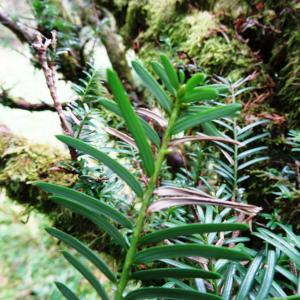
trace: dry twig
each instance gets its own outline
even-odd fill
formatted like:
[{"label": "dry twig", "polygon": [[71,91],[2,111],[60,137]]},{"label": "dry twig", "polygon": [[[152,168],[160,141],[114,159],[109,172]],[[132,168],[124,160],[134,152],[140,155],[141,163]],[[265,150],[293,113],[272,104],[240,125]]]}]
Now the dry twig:
[{"label": "dry twig", "polygon": [[[73,132],[71,127],[66,118],[62,105],[59,100],[58,97],[56,83],[56,67],[53,61],[48,60],[47,55],[47,51],[51,44],[54,50],[56,47],[56,34],[54,30],[52,33],[52,39],[43,39],[41,33],[37,34],[35,41],[32,45],[35,50],[36,50],[38,57],[39,62],[43,71],[50,94],[53,101],[54,107],[59,117],[64,134],[68,135],[73,136]],[[69,148],[70,154],[72,159],[76,159],[76,152],[72,149]]]}]

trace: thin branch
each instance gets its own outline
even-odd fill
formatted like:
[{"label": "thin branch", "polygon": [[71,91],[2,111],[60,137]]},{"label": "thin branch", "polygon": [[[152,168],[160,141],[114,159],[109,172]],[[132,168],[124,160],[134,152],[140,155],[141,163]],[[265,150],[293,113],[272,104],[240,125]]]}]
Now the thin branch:
[{"label": "thin branch", "polygon": [[[0,94],[0,104],[9,108],[25,110],[33,112],[48,111],[56,111],[55,107],[52,105],[44,102],[36,103],[31,103],[21,97],[14,97],[10,95],[9,94],[8,90],[5,89],[0,87],[1,90],[2,88],[2,92]],[[67,103],[63,103],[62,106],[64,108],[66,107]]]},{"label": "thin branch", "polygon": [[[55,32],[52,32],[52,40],[48,39],[43,39],[41,33],[37,34],[35,41],[32,45],[35,50],[36,50],[39,62],[44,73],[47,85],[50,92],[51,98],[52,98],[54,107],[59,117],[64,134],[68,135],[73,136],[73,131],[71,127],[66,118],[62,105],[59,100],[58,97],[56,83],[56,71],[55,64],[47,59],[47,51],[50,45],[55,49],[56,47],[56,36]],[[76,159],[76,153],[73,149],[69,149],[70,153],[72,159]]]},{"label": "thin branch", "polygon": [[53,101],[54,107],[58,114],[61,122],[61,126],[65,134],[69,135],[73,135],[72,129],[67,121],[61,104],[58,99],[56,84],[55,77],[55,71],[53,67],[49,65],[47,58],[47,50],[51,44],[52,40],[46,38],[44,43],[42,37],[40,33],[36,37],[35,41],[32,45],[37,52],[39,62],[43,71],[50,94]]},{"label": "thin branch", "polygon": [[34,40],[38,32],[37,30],[25,25],[17,20],[15,20],[4,12],[0,11],[0,23],[4,26],[6,27],[14,33],[18,38],[21,42],[31,44]]}]

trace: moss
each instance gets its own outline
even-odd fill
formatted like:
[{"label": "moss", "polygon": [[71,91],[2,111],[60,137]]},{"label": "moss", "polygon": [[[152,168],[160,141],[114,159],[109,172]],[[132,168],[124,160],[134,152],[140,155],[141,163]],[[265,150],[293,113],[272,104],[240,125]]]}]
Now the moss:
[{"label": "moss", "polygon": [[300,190],[292,189],[287,193],[279,197],[275,200],[275,204],[274,207],[279,210],[278,211],[282,222],[289,224],[291,224],[299,234],[300,228],[299,220],[300,216]]},{"label": "moss", "polygon": [[299,46],[300,42],[300,27],[298,31],[294,31],[287,33],[288,37],[287,38],[288,41],[286,46],[283,50],[281,45],[276,50],[274,54],[273,61],[277,59],[282,55],[285,57],[283,67],[279,70],[278,75],[278,89],[275,101],[278,100],[276,107],[280,103],[280,108],[283,112],[288,113],[288,126],[300,128],[300,50]]},{"label": "moss", "polygon": [[[293,181],[289,178],[284,177],[278,169],[268,167],[252,170],[251,173],[250,183],[249,181],[246,186],[248,200],[252,203],[263,207],[263,212],[270,214],[277,210],[279,221],[285,224],[291,224],[298,234],[300,230],[299,217],[300,219],[300,190],[295,188]],[[280,191],[280,186],[284,186],[285,192]]]},{"label": "moss", "polygon": [[194,56],[198,51],[199,47],[203,44],[203,41],[211,35],[218,31],[220,25],[214,15],[207,11],[198,11],[194,10],[191,14],[184,16],[176,25],[171,27],[170,32],[170,37],[174,45],[178,45],[181,51],[188,51],[190,55]]},{"label": "moss", "polygon": [[[37,193],[37,189],[29,183],[29,182],[40,180],[57,183],[66,186],[73,185],[77,176],[63,172],[51,171],[51,168],[55,166],[59,163],[66,160],[66,156],[59,151],[52,149],[45,145],[34,144],[30,144],[24,139],[15,136],[7,132],[0,135],[1,144],[0,159],[1,172],[0,177],[0,186],[4,186],[8,195],[12,198],[25,203],[37,204],[38,201],[48,200],[45,195]],[[39,206],[43,206],[43,204],[39,204]]]},{"label": "moss", "polygon": [[204,44],[202,48],[199,52],[196,58],[200,66],[201,66],[209,72],[213,71],[213,73],[222,76],[229,78],[233,81],[237,80],[244,76],[248,75],[251,71],[253,61],[248,50],[244,45],[239,43],[234,39],[228,42],[218,35],[207,40]]},{"label": "moss", "polygon": [[150,37],[153,33],[156,37],[157,36],[162,33],[170,26],[177,16],[177,12],[176,10],[178,6],[184,1],[180,0],[169,0],[161,1],[153,0],[149,0],[145,8],[147,11],[147,16],[148,34]]},{"label": "moss", "polygon": [[[237,39],[235,31],[229,29],[222,25],[216,15],[208,11],[201,11],[194,9],[190,9],[185,15],[178,9],[179,1],[171,0],[163,4],[155,2],[155,5],[149,0],[147,13],[148,27],[145,33],[140,33],[139,38],[142,46],[138,54],[140,58],[144,61],[147,67],[149,64],[149,60],[157,59],[159,51],[163,51],[177,62],[187,65],[194,63],[203,70],[209,74],[216,74],[230,79],[234,81],[246,76],[255,71],[258,71],[258,76],[253,84],[258,88],[263,88],[266,84],[269,78],[263,66],[259,64],[248,45]],[[181,53],[186,53],[189,59],[182,59]],[[168,13],[164,14],[167,5],[168,7]],[[159,44],[159,40],[164,42]]]},{"label": "moss", "polygon": [[229,0],[231,1],[225,0],[217,0],[213,8],[213,12],[218,14],[219,15],[224,15],[228,16],[232,19],[236,19],[240,17],[249,15],[251,11],[251,8],[247,2],[243,0]]},{"label": "moss", "polygon": [[122,34],[127,44],[135,38],[138,34],[138,27],[140,26],[140,22],[136,21],[139,20],[143,20],[142,14],[141,9],[142,11],[142,3],[138,1],[134,0],[132,0],[129,4],[128,6],[126,15],[125,24],[122,29]]},{"label": "moss", "polygon": [[78,179],[77,175],[71,174],[67,172],[55,170],[62,162],[68,163],[68,157],[63,153],[46,145],[33,144],[29,144],[27,140],[16,136],[6,130],[0,130],[0,187],[4,188],[8,197],[24,206],[29,213],[33,209],[47,215],[54,226],[77,237],[93,246],[97,250],[112,254],[120,254],[120,250],[119,246],[115,245],[105,233],[96,228],[96,226],[86,219],[73,213],[69,209],[64,209],[49,200],[47,194],[31,184],[32,181],[42,181],[49,182],[69,187],[74,185]]}]

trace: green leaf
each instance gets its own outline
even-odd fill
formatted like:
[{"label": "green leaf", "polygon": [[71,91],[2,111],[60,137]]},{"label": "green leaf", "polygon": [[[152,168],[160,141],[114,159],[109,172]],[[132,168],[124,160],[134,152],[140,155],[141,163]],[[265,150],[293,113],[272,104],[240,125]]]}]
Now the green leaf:
[{"label": "green leaf", "polygon": [[182,97],[182,102],[192,102],[208,100],[213,100],[217,98],[218,96],[218,91],[214,88],[210,86],[200,86],[202,87],[197,87],[193,89],[190,93],[186,94]]},{"label": "green leaf", "polygon": [[272,288],[270,292],[272,293],[272,296],[281,297],[283,297],[282,300],[285,300],[287,296],[286,294],[279,284],[278,285],[276,281],[273,281]]},{"label": "green leaf", "polygon": [[58,282],[55,282],[55,284],[57,288],[61,293],[67,300],[80,300],[67,286],[62,283]]},{"label": "green leaf", "polygon": [[117,242],[126,249],[128,247],[127,243],[123,236],[120,234],[119,230],[107,221],[105,217],[101,214],[92,210],[88,207],[84,205],[66,198],[56,197],[52,197],[49,199],[60,205],[71,210],[76,213],[81,215],[87,218],[95,224],[105,231]]},{"label": "green leaf", "polygon": [[261,157],[253,159],[242,164],[238,167],[238,170],[241,170],[246,168],[252,165],[265,160],[269,159],[269,157],[267,156],[263,156],[265,157]]},{"label": "green leaf", "polygon": [[257,275],[258,274],[256,274],[261,264],[264,257],[262,257],[264,256],[260,254],[256,256],[250,265],[246,274],[240,286],[237,296],[236,295],[236,300],[244,300],[248,298],[249,294],[249,293]]},{"label": "green leaf", "polygon": [[252,258],[244,253],[240,251],[223,247],[212,246],[208,245],[192,244],[182,244],[180,245],[175,245],[161,246],[149,248],[141,251],[136,254],[134,258],[134,263],[138,264],[141,263],[147,263],[156,260],[168,258],[182,257],[197,256],[201,256],[207,258],[213,258],[220,259],[218,258],[233,260],[248,260]]},{"label": "green leaf", "polygon": [[105,98],[100,98],[98,101],[101,105],[102,106],[106,109],[121,117],[122,117],[122,115],[120,109],[116,103],[112,101],[108,100]]},{"label": "green leaf", "polygon": [[[145,133],[151,142],[157,147],[161,146],[160,145],[160,138],[155,130],[142,118],[138,116],[139,119],[144,129]],[[113,102],[103,98],[102,97],[99,101],[99,102],[103,107],[121,117],[122,117],[121,111],[120,110],[117,104]]]},{"label": "green leaf", "polygon": [[243,159],[245,158],[256,154],[263,150],[267,149],[269,147],[265,146],[261,146],[259,147],[253,148],[240,153],[237,158],[239,160]]},{"label": "green leaf", "polygon": [[173,128],[172,129],[172,133],[175,134],[203,123],[206,122],[214,120],[218,118],[226,117],[232,115],[241,109],[241,105],[239,104],[230,104],[232,105],[219,106],[211,108],[208,108],[204,110],[197,113],[191,114],[186,115],[178,119]]},{"label": "green leaf", "polygon": [[213,123],[214,122],[204,122],[206,123],[202,123],[201,126],[203,130],[204,133],[210,136],[224,137],[224,133],[223,135],[216,127]]},{"label": "green leaf", "polygon": [[55,237],[66,244],[67,245],[75,249],[76,250],[87,259],[92,263],[109,279],[113,282],[116,282],[116,278],[115,275],[101,258],[98,257],[90,248],[85,245],[80,241],[72,236],[55,228],[46,228],[46,231],[51,235]]},{"label": "green leaf", "polygon": [[151,279],[172,278],[198,278],[217,279],[221,278],[221,275],[217,273],[194,268],[159,268],[155,269],[152,269],[139,271],[135,272],[132,274],[131,278],[135,279],[144,280]]},{"label": "green leaf", "polygon": [[192,92],[194,88],[200,85],[203,85],[206,78],[206,75],[203,73],[195,73],[187,82],[185,88],[185,94],[188,94]]},{"label": "green leaf", "polygon": [[152,175],[154,171],[154,157],[142,126],[136,114],[133,109],[126,93],[116,73],[112,70],[108,70],[107,75],[108,83],[117,103],[118,103],[120,109],[123,117],[129,130],[133,137],[139,150],[139,153],[145,170],[148,176]]},{"label": "green leaf", "polygon": [[166,112],[170,113],[172,105],[170,100],[166,93],[165,92],[149,72],[139,63],[133,60],[132,65],[132,66],[135,71],[138,75],[142,81],[143,83],[151,93],[157,100],[160,105]]},{"label": "green leaf", "polygon": [[219,95],[222,94],[227,94],[229,91],[229,87],[227,85],[223,84],[211,84],[210,86],[215,88],[216,89],[217,89]]},{"label": "green leaf", "polygon": [[300,294],[296,295],[288,296],[287,297],[281,298],[272,298],[269,300],[300,300]]},{"label": "green leaf", "polygon": [[100,213],[109,218],[117,222],[127,228],[132,228],[132,224],[129,219],[115,209],[97,199],[73,189],[49,183],[43,182],[37,182],[33,184],[46,191],[61,197],[67,198],[80,204],[84,204],[90,208],[90,209]]},{"label": "green leaf", "polygon": [[190,224],[159,230],[144,236],[139,240],[139,244],[152,243],[156,243],[163,240],[175,238],[179,236],[185,236],[193,234],[201,234],[213,232],[217,232],[245,230],[249,229],[248,225],[242,224],[226,224],[222,223],[218,224]]},{"label": "green leaf", "polygon": [[290,258],[296,264],[298,269],[300,269],[300,254],[295,248],[291,247],[291,244],[286,241],[281,237],[273,233],[268,230],[262,228],[258,228],[259,233],[253,233],[253,235],[258,237],[262,239],[268,243],[274,246],[274,247],[282,252]]},{"label": "green leaf", "polygon": [[160,147],[160,138],[156,131],[146,122],[143,118],[139,117],[141,123],[144,129],[145,133],[151,142],[158,148]]},{"label": "green leaf", "polygon": [[69,253],[65,251],[63,251],[63,255],[68,262],[72,265],[74,266],[74,268],[78,270],[88,281],[95,289],[99,296],[104,300],[109,300],[108,296],[105,291],[101,284],[98,280],[89,269],[82,264],[78,259]]},{"label": "green leaf", "polygon": [[275,271],[276,261],[276,256],[275,251],[271,250],[269,250],[268,253],[268,255],[266,267],[264,275],[260,289],[257,295],[257,299],[267,299],[267,297],[271,288],[273,281]]},{"label": "green leaf", "polygon": [[136,194],[140,197],[143,195],[143,190],[140,184],[134,176],[130,173],[124,167],[104,153],[100,151],[88,144],[77,139],[67,136],[60,135],[56,137],[61,141],[69,146],[78,150],[93,157],[104,164],[109,168],[128,184]]},{"label": "green leaf", "polygon": [[296,285],[298,284],[298,278],[292,273],[285,268],[278,265],[276,265],[275,270],[287,279],[292,283]]},{"label": "green leaf", "polygon": [[176,90],[179,88],[179,82],[177,74],[174,68],[169,59],[166,55],[162,53],[160,56],[160,57],[162,64],[163,65],[166,72],[171,83]]},{"label": "green leaf", "polygon": [[141,288],[128,293],[125,298],[125,300],[149,299],[155,299],[163,297],[163,298],[179,300],[200,300],[198,299],[205,300],[221,300],[221,298],[215,295],[207,293],[200,293],[196,291],[176,288],[177,289],[169,288],[162,288],[164,287],[153,288],[149,287],[151,288]]},{"label": "green leaf", "polygon": [[154,71],[159,77],[162,81],[166,87],[172,95],[176,96],[176,90],[171,83],[163,67],[158,63],[154,61],[150,63]]},{"label": "green leaf", "polygon": [[234,275],[236,271],[236,266],[234,263],[230,263],[228,267],[224,281],[224,285],[222,293],[222,299],[224,300],[228,300],[232,299],[231,297],[233,286]]},{"label": "green leaf", "polygon": [[278,225],[279,226],[286,232],[291,241],[293,241],[298,248],[300,249],[300,237],[295,235],[291,229],[291,228],[280,223],[277,223]]},{"label": "green leaf", "polygon": [[184,84],[186,78],[185,73],[183,70],[184,69],[179,69],[178,71],[178,75],[180,83],[180,84]]}]

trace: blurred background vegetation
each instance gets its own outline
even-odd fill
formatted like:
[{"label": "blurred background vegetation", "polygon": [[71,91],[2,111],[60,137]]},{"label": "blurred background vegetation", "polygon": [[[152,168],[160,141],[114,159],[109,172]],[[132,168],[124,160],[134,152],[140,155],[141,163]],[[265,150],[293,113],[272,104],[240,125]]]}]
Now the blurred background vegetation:
[{"label": "blurred background vegetation", "polygon": [[[0,207],[0,299],[62,299],[53,287],[54,278],[67,283],[74,290],[90,299],[97,299],[93,292],[56,251],[62,248],[44,232],[43,227],[53,223],[60,228],[81,237],[95,248],[110,254],[116,254],[119,250],[107,242],[107,237],[91,230],[90,223],[75,217],[69,213],[49,204],[46,194],[31,186],[30,182],[39,179],[76,187],[109,201],[112,194],[119,195],[115,205],[126,211],[128,206],[126,197],[117,192],[121,184],[111,173],[85,161],[76,166],[70,163],[67,150],[54,136],[62,131],[57,113],[49,108],[39,110],[30,105],[45,103],[52,105],[52,100],[36,55],[32,47],[32,30],[38,30],[49,39],[54,28],[58,33],[58,56],[54,58],[58,66],[57,92],[61,103],[69,103],[74,117],[70,122],[74,129],[79,130],[76,121],[88,120],[79,135],[83,140],[111,148],[117,144],[103,133],[104,123],[123,127],[110,113],[94,113],[95,106],[82,105],[86,100],[79,87],[99,81],[90,91],[93,96],[107,94],[106,86],[100,81],[106,68],[112,66],[118,71],[136,107],[143,103],[152,104],[150,97],[141,87],[135,76],[131,74],[129,63],[136,55],[146,66],[163,51],[189,76],[198,71],[235,81],[250,76],[247,86],[253,88],[239,97],[244,106],[239,125],[243,126],[264,119],[270,121],[250,132],[258,135],[268,132],[268,137],[258,141],[268,146],[266,154],[269,158],[253,166],[247,172],[250,177],[241,187],[243,197],[248,203],[262,206],[266,215],[258,220],[271,225],[278,221],[293,225],[295,230],[299,233],[300,197],[299,155],[296,149],[299,142],[300,98],[300,4],[298,0],[278,1],[215,0],[211,1],[177,0],[148,0],[144,1],[128,0],[78,0],[74,1],[42,0],[0,0],[0,12],[9,17],[10,21],[26,25],[30,37],[23,35],[22,26],[14,30],[1,15],[0,35],[0,184],[2,188]],[[96,181],[104,175],[110,178],[109,182]],[[132,163],[123,158],[129,168],[133,168]],[[66,167],[68,172],[52,171]],[[174,176],[166,172],[166,181]],[[179,181],[186,183],[184,175]]]}]

